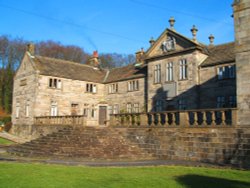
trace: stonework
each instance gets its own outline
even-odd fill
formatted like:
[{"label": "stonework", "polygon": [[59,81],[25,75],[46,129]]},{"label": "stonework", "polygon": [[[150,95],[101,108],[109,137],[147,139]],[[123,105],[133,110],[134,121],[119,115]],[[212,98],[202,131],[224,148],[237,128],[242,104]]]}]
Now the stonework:
[{"label": "stonework", "polygon": [[249,91],[250,85],[249,75],[250,73],[249,69],[250,63],[250,45],[249,41],[250,35],[250,2],[247,0],[242,0],[240,1],[235,1],[235,4],[233,5],[234,9],[235,30],[236,48],[237,75],[237,103],[239,111],[238,116],[238,124],[242,126],[249,126],[250,108],[250,89]]},{"label": "stonework", "polygon": [[[227,44],[213,45],[214,36],[210,36],[210,45],[200,44],[196,36],[198,30],[195,26],[191,29],[194,38],[190,39],[173,30],[175,19],[171,18],[171,28],[166,30],[155,40],[150,40],[151,46],[146,52],[142,50],[136,53],[136,63],[127,66],[108,70],[102,69],[99,63],[98,53],[95,51],[87,66],[58,59],[37,56],[33,54],[35,47],[29,46],[30,51],[27,51],[17,72],[14,81],[12,122],[14,126],[33,125],[37,117],[52,116],[69,116],[80,115],[85,116],[87,126],[109,125],[110,114],[167,111],[224,108],[235,108],[238,101],[239,115],[239,125],[248,125],[249,109],[249,93],[247,88],[248,78],[249,52],[248,36],[249,30],[249,3],[245,1],[240,1],[234,4],[234,15],[236,30],[236,41]],[[237,65],[237,82],[236,77],[236,63]],[[237,88],[237,101],[236,98],[236,86]]]}]

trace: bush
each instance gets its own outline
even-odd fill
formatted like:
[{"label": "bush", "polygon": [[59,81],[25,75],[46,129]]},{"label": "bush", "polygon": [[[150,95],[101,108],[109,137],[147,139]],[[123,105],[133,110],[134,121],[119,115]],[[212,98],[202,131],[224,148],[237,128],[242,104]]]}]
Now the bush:
[{"label": "bush", "polygon": [[9,130],[10,130],[12,125],[11,121],[11,117],[9,116],[5,116],[7,117],[0,117],[0,127],[3,123],[4,127],[4,131],[9,132]]},{"label": "bush", "polygon": [[4,127],[4,131],[9,132],[12,126],[12,123],[10,122],[6,122],[8,123],[5,123]]},{"label": "bush", "polygon": [[4,125],[5,124],[9,122],[11,122],[11,117],[9,116],[5,116],[7,117],[0,117],[0,123],[1,121]]}]

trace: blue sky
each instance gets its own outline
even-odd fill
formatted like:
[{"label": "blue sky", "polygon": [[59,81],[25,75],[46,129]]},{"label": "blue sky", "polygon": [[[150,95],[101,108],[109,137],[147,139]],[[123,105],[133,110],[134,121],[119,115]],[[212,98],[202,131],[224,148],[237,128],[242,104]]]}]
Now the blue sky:
[{"label": "blue sky", "polygon": [[85,51],[90,52],[97,50],[101,53],[108,52],[127,53],[134,53],[142,47],[146,50],[149,46],[148,40],[152,37],[157,38],[169,25],[168,21],[171,16],[175,17],[176,21],[175,27],[176,31],[188,37],[192,38],[190,30],[192,25],[196,25],[199,30],[197,35],[198,41],[208,44],[208,36],[212,33],[215,37],[215,43],[217,44],[234,41],[234,31],[231,5],[234,0],[191,0],[193,1],[184,0],[89,0],[0,0],[0,35],[9,35],[13,37],[22,37],[27,40],[31,41],[50,40],[58,41],[64,44],[69,45],[73,44],[82,47]]}]

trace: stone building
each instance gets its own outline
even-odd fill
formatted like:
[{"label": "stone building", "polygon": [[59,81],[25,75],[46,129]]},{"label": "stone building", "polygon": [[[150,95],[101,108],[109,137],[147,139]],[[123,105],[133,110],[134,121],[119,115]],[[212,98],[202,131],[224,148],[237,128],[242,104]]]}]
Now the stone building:
[{"label": "stone building", "polygon": [[[94,52],[93,56],[88,63],[84,65],[58,59],[38,56],[34,54],[34,45],[29,45],[19,68],[16,73],[14,80],[13,99],[13,112],[12,117],[13,129],[19,129],[24,125],[36,125],[36,117],[47,117],[84,116],[84,120],[87,125],[105,125],[109,123],[109,114],[151,112],[198,109],[229,108],[236,107],[236,58],[239,62],[243,58],[248,56],[240,55],[242,48],[239,48],[238,41],[219,45],[214,45],[214,36],[209,36],[210,44],[206,45],[199,42],[197,38],[198,29],[194,26],[191,29],[192,39],[188,38],[177,32],[174,28],[175,21],[172,17],[169,21],[170,25],[156,40],[151,39],[149,49],[145,52],[142,50],[136,53],[136,63],[127,66],[116,68],[110,70],[102,69],[99,63],[98,53]],[[239,29],[239,24],[236,20],[236,36],[241,37]],[[237,84],[241,84],[240,78],[244,77],[243,72],[237,81]],[[235,19],[239,18],[238,17],[238,8],[236,8]],[[238,88],[238,93],[245,92]],[[240,97],[240,101],[246,100]]]}]

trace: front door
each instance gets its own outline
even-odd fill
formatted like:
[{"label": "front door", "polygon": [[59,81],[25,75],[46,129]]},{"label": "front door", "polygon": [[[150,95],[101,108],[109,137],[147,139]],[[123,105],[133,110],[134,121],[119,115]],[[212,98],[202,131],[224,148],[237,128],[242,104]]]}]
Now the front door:
[{"label": "front door", "polygon": [[107,107],[105,106],[100,106],[99,109],[99,125],[105,125],[106,121],[107,113]]}]

